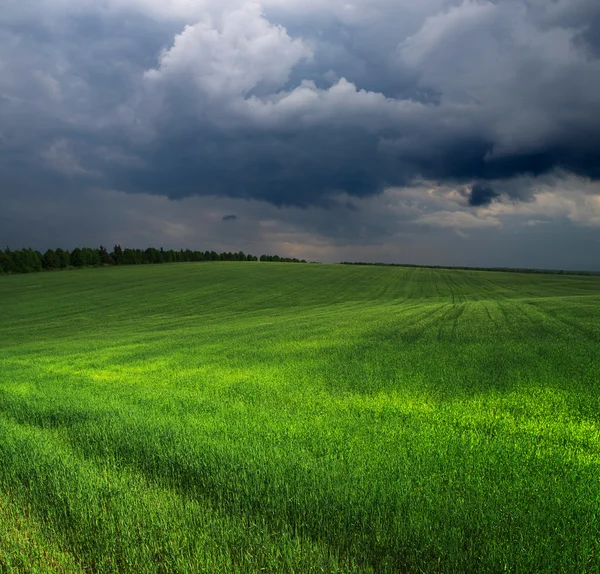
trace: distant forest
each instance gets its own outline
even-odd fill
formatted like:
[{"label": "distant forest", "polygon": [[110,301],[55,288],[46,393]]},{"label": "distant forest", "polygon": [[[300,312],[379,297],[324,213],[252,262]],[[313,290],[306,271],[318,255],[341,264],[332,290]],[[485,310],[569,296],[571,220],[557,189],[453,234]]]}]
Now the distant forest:
[{"label": "distant forest", "polygon": [[377,266],[405,267],[412,268],[446,269],[477,271],[509,272],[518,273],[553,274],[579,275],[590,276],[596,276],[600,275],[600,271],[555,270],[547,269],[523,268],[495,267],[450,266],[439,266],[408,264],[384,263],[378,262],[374,263],[366,262],[341,262],[342,265]]},{"label": "distant forest", "polygon": [[[4,251],[0,251],[0,274],[39,272],[45,270],[58,270],[71,268],[190,262],[230,261],[308,263],[305,259],[290,258],[277,255],[263,255],[259,257],[239,251],[218,253],[214,251],[170,250],[152,248],[142,249],[123,248],[116,244],[110,253],[103,245],[98,248],[76,248],[70,251],[59,248],[55,250],[49,249],[44,253],[31,249],[11,250],[7,247]],[[341,265],[382,266],[420,268],[529,273],[581,275],[598,276],[600,271],[579,271],[524,268],[452,266],[439,266],[372,262],[342,262]]]},{"label": "distant forest", "polygon": [[0,274],[38,272],[44,270],[54,270],[98,266],[130,265],[212,261],[255,261],[297,263],[307,263],[296,258],[281,257],[277,255],[263,255],[259,257],[247,254],[242,251],[236,253],[226,252],[218,253],[214,251],[168,250],[149,248],[144,250],[138,249],[123,248],[119,245],[115,245],[114,249],[110,252],[102,246],[98,248],[76,248],[71,251],[65,250],[59,248],[55,250],[49,249],[43,254],[32,249],[24,249],[12,251],[7,247],[4,251],[0,251]]}]

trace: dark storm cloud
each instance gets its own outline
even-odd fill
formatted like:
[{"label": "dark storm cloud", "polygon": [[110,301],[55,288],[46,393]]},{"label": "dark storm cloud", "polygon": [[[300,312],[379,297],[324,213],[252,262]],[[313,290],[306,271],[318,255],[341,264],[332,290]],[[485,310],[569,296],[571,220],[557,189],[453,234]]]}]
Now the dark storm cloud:
[{"label": "dark storm cloud", "polygon": [[499,195],[491,186],[484,184],[478,183],[473,186],[468,201],[471,206],[475,207],[486,206],[492,203]]},{"label": "dark storm cloud", "polygon": [[[175,197],[199,193],[263,199],[279,205],[324,205],[329,198],[343,191],[356,197],[379,193],[387,186],[404,185],[416,177],[459,182],[506,179],[522,174],[542,175],[558,167],[592,179],[600,176],[600,131],[590,90],[599,89],[598,62],[580,51],[559,22],[545,23],[533,8],[529,13],[516,2],[505,8],[482,2],[461,4],[449,10],[427,15],[407,37],[394,37],[380,20],[373,31],[356,23],[328,24],[326,40],[312,44],[310,57],[293,57],[282,75],[281,87],[264,88],[262,72],[273,63],[267,58],[245,63],[258,79],[229,90],[227,72],[218,104],[213,99],[214,69],[189,60],[190,55],[217,49],[227,54],[230,39],[224,30],[220,39],[207,41],[202,30],[186,30],[155,69],[155,84],[144,87],[161,100],[158,115],[161,135],[150,152],[157,174],[147,172],[131,184]],[[537,46],[523,53],[522,34],[537,37]],[[502,42],[489,43],[486,29],[502,37]],[[303,77],[315,82],[309,89],[299,89]],[[280,42],[285,49],[298,39],[289,36]],[[542,84],[551,74],[557,78],[550,87]],[[346,89],[335,91],[340,76]],[[311,41],[310,29],[304,28],[300,32]],[[473,47],[486,57],[471,54]],[[500,56],[500,69],[492,68]],[[228,65],[236,68],[234,55]],[[398,48],[391,52],[392,38]]]},{"label": "dark storm cloud", "polygon": [[[168,10],[155,0],[112,0],[103,4],[55,0],[48,2],[10,3],[0,18],[0,195],[40,187],[57,194],[63,188],[101,187],[180,198],[196,195],[214,195],[263,200],[279,206],[328,206],[340,194],[362,199],[422,177],[450,185],[475,184],[469,202],[472,207],[487,205],[496,196],[490,185],[523,174],[537,176],[559,169],[594,179],[600,179],[600,11],[595,1],[510,0],[506,2],[431,0],[328,2],[263,1],[262,6],[241,0],[201,3],[172,2]],[[507,186],[513,198],[528,198],[530,190]]]},{"label": "dark storm cloud", "polygon": [[235,221],[237,220],[237,216],[233,214],[229,215],[226,215],[222,217],[222,220],[225,221]]},{"label": "dark storm cloud", "polygon": [[180,198],[192,195],[224,195],[249,199],[261,199],[277,205],[294,205],[302,207],[313,205],[326,205],[331,197],[343,192],[358,197],[377,193],[383,190],[387,173],[389,184],[409,181],[403,174],[394,175],[394,162],[381,158],[377,151],[377,141],[371,136],[343,130],[324,133],[319,130],[307,130],[297,134],[288,134],[278,137],[267,135],[260,138],[253,134],[228,136],[216,133],[206,141],[206,134],[186,137],[175,135],[172,139],[164,140],[146,156],[153,168],[132,173],[130,169],[113,172],[115,186],[167,195],[173,198]]}]

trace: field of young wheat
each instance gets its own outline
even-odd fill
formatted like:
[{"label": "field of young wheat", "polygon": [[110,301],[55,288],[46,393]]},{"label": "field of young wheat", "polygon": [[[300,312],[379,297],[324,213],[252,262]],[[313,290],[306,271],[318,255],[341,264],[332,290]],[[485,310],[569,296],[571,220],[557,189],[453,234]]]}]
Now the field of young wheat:
[{"label": "field of young wheat", "polygon": [[204,263],[80,270],[0,277],[0,572],[586,572],[600,569],[600,278],[445,270],[261,263]]}]

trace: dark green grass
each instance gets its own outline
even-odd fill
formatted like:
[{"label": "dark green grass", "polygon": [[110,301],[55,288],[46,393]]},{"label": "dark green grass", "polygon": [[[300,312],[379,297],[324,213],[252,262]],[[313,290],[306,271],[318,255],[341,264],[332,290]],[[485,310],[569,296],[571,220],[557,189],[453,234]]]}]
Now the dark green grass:
[{"label": "dark green grass", "polygon": [[183,572],[398,572],[594,572],[600,570],[598,523],[600,508],[600,278],[590,277],[513,274],[424,269],[228,263],[213,263],[85,270],[0,278],[0,571]]}]

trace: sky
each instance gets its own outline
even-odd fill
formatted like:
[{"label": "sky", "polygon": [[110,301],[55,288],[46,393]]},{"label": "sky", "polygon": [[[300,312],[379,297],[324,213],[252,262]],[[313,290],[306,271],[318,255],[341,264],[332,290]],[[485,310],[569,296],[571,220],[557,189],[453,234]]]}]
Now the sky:
[{"label": "sky", "polygon": [[270,253],[321,261],[376,261],[436,265],[500,266],[600,270],[600,1],[588,0],[3,0],[0,15],[0,243],[14,249],[114,245]]}]

